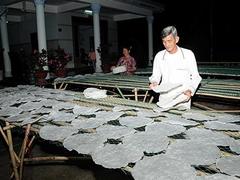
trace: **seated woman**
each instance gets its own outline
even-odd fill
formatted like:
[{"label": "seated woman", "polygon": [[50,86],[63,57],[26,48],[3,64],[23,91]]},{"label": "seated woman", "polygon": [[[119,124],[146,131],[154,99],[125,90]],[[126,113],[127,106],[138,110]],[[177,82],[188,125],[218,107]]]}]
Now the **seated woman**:
[{"label": "seated woman", "polygon": [[121,57],[120,58],[117,63],[116,66],[112,66],[111,69],[114,72],[115,69],[119,67],[123,67],[122,70],[125,71],[121,73],[128,75],[134,74],[134,73],[136,70],[136,63],[135,58],[130,55],[131,46],[130,48],[126,47],[123,47],[123,51],[122,52],[123,56]]},{"label": "seated woman", "polygon": [[94,73],[96,70],[96,54],[93,48],[91,48],[88,54],[88,57],[89,65],[93,67]]}]

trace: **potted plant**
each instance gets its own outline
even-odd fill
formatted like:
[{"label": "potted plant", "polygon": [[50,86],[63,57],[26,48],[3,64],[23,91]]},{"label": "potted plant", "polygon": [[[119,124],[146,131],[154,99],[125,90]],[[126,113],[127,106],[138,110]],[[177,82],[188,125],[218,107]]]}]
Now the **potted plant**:
[{"label": "potted plant", "polygon": [[33,51],[32,58],[34,68],[35,80],[36,85],[43,86],[47,84],[46,78],[49,71],[48,70],[48,54],[46,50],[44,49],[40,52],[36,50]]},{"label": "potted plant", "polygon": [[72,57],[70,54],[65,52],[65,50],[59,47],[55,50],[51,51],[49,51],[48,61],[48,65],[50,69],[50,71],[54,73],[57,77],[65,77],[66,75],[66,66],[69,61],[71,61]]}]

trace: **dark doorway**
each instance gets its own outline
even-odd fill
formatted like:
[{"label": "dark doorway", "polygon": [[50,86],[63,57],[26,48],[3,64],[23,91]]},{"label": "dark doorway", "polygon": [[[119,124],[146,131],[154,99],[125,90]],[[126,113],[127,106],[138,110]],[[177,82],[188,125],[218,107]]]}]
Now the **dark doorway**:
[{"label": "dark doorway", "polygon": [[[91,48],[97,48],[99,47],[94,47],[94,41],[93,26],[93,22],[92,17],[85,18],[81,17],[74,17],[73,15],[72,19],[73,39],[73,51],[75,62],[74,61],[75,67],[79,67],[81,62],[80,61],[80,51],[78,51],[82,48],[84,48],[87,53]],[[101,44],[102,45],[108,44],[108,24],[106,20],[100,20],[100,30],[101,38],[100,36]],[[84,34],[84,31],[81,31],[81,30],[85,28],[85,30],[88,29],[87,34]],[[82,40],[85,41],[89,41],[88,42],[86,46],[86,42],[81,42]],[[85,37],[88,36],[90,37]]]},{"label": "dark doorway", "polygon": [[[147,21],[144,17],[143,19],[139,19],[123,21],[118,22],[118,31],[119,51],[119,55],[122,51],[122,47],[125,46],[132,46],[131,55],[135,58],[137,63],[137,67],[146,67],[148,63],[148,36]],[[140,27],[142,28],[137,28]]]},{"label": "dark doorway", "polygon": [[35,33],[31,33],[30,36],[31,41],[32,53],[34,49],[35,51],[35,49],[38,50],[38,39],[37,32],[33,32]]}]

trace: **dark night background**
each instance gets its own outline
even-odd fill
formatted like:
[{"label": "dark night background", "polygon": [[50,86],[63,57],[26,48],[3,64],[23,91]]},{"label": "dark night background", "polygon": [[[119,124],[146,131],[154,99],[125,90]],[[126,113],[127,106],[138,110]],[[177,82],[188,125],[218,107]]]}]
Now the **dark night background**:
[{"label": "dark night background", "polygon": [[[240,47],[239,43],[240,39],[239,32],[239,12],[237,1],[216,1],[212,0],[208,1],[170,1],[165,0],[163,1],[157,1],[165,3],[165,11],[158,14],[154,14],[153,31],[154,55],[163,48],[160,37],[160,33],[163,27],[170,25],[176,26],[180,37],[180,40],[178,45],[193,50],[198,62],[239,62],[240,58]],[[120,46],[127,43],[133,45],[133,54],[137,60],[139,67],[144,67],[147,65],[148,53],[147,22],[144,17],[143,19],[124,21],[118,23],[119,31],[118,37]]]}]

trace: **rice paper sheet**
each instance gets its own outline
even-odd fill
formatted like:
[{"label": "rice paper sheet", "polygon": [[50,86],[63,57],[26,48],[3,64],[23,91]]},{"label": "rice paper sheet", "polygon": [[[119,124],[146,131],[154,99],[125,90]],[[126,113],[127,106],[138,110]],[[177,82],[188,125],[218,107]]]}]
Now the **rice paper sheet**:
[{"label": "rice paper sheet", "polygon": [[118,139],[123,137],[126,136],[133,134],[137,131],[132,128],[131,128],[124,126],[118,126],[106,124],[107,125],[103,125],[97,128],[96,129],[97,134],[100,134],[100,136],[103,136],[110,139]]},{"label": "rice paper sheet", "polygon": [[113,169],[126,167],[129,163],[134,163],[138,161],[143,157],[143,153],[141,150],[137,149],[132,149],[128,148],[122,144],[105,144],[105,146],[99,148],[95,150],[96,151],[92,154],[92,158],[95,163],[104,166],[102,167]]},{"label": "rice paper sheet", "polygon": [[108,120],[99,120],[95,118],[81,119],[79,121],[78,117],[77,119],[73,120],[71,123],[72,126],[78,129],[93,129],[98,127],[108,122],[106,121]]},{"label": "rice paper sheet", "polygon": [[131,172],[132,175],[135,180],[194,180],[196,177],[196,173],[195,169],[188,164],[188,163],[180,161],[179,160],[172,157],[170,157],[164,154],[158,154],[160,155],[150,156],[151,157],[144,156],[144,158],[136,163]]},{"label": "rice paper sheet", "polygon": [[194,127],[196,128],[191,128],[189,129],[185,132],[187,140],[188,139],[189,139],[200,142],[204,144],[204,143],[208,144],[209,143],[213,144],[217,146],[228,146],[235,140],[222,132],[218,132],[202,128]]},{"label": "rice paper sheet", "polygon": [[95,114],[96,110],[97,111],[101,109],[97,107],[91,107],[81,106],[75,105],[73,109],[73,113],[77,115],[91,115]]},{"label": "rice paper sheet", "polygon": [[219,173],[217,173],[212,175],[198,176],[197,175],[196,180],[239,180],[239,178],[236,178],[236,177],[223,174]]},{"label": "rice paper sheet", "polygon": [[240,154],[240,140],[238,139],[236,140],[231,141],[230,145],[230,149],[234,152]]},{"label": "rice paper sheet", "polygon": [[215,130],[219,130],[234,131],[240,131],[240,125],[235,124],[231,123],[226,123],[214,121],[211,122],[206,122],[205,121],[204,126],[207,128]]},{"label": "rice paper sheet", "polygon": [[32,124],[38,122],[41,118],[41,116],[37,117],[33,116],[30,116],[30,118],[25,119],[20,123],[22,127],[23,126],[28,124]]},{"label": "rice paper sheet", "polygon": [[127,117],[123,117],[119,118],[119,123],[122,125],[124,125],[128,127],[136,128],[140,127],[145,126],[148,124],[151,124],[154,120],[151,118],[142,117],[134,116],[125,116]]},{"label": "rice paper sheet", "polygon": [[151,124],[150,124],[145,127],[145,131],[151,133],[157,134],[157,133],[161,136],[171,136],[183,133],[184,131],[185,133],[186,128],[180,125],[176,125],[170,124],[163,122],[156,122]]},{"label": "rice paper sheet", "polygon": [[116,106],[114,106],[112,110],[113,112],[126,111],[133,110],[137,111],[140,109],[136,107],[134,107],[122,106],[118,105]]},{"label": "rice paper sheet", "polygon": [[187,112],[182,113],[182,117],[188,119],[190,119],[202,122],[205,121],[212,121],[217,119],[216,117],[208,115],[208,114],[201,113],[198,111],[190,111],[192,112],[187,111]]},{"label": "rice paper sheet", "polygon": [[137,116],[140,117],[147,117],[152,118],[160,116],[161,114],[155,112],[151,110],[140,110],[137,112]]},{"label": "rice paper sheet", "polygon": [[168,123],[171,124],[186,126],[196,126],[200,124],[200,123],[193,121],[182,118],[183,117],[177,118],[172,117],[170,118],[162,118],[162,122]]},{"label": "rice paper sheet", "polygon": [[52,125],[49,125],[42,127],[39,132],[40,137],[46,140],[57,141],[62,141],[69,136],[71,136],[73,134],[78,132],[78,130],[73,127],[69,126],[58,126]]},{"label": "rice paper sheet", "polygon": [[28,120],[37,116],[31,114],[28,112],[23,112],[25,113],[14,115],[15,116],[11,116],[5,119],[7,120],[7,121],[11,123],[14,122],[21,122],[25,120]]},{"label": "rice paper sheet", "polygon": [[63,110],[61,109],[68,110],[72,110],[75,106],[75,104],[68,102],[60,102],[58,103],[53,105],[53,109],[56,110]]},{"label": "rice paper sheet", "polygon": [[235,122],[240,122],[240,117],[237,115],[228,114],[224,113],[215,113],[214,115],[217,119],[218,122],[228,123]]},{"label": "rice paper sheet", "polygon": [[49,119],[53,120],[51,121],[59,122],[57,121],[65,122],[69,122],[73,121],[76,117],[76,115],[72,113],[70,113],[63,111],[52,111],[49,115]]},{"label": "rice paper sheet", "polygon": [[240,176],[240,157],[239,155],[235,155],[235,156],[222,157],[218,159],[217,158],[216,164],[217,168],[223,173],[225,173],[229,175],[236,176]]},{"label": "rice paper sheet", "polygon": [[179,161],[188,163],[190,165],[208,165],[212,164],[216,162],[216,159],[220,157],[220,151],[218,147],[212,144],[207,144],[200,141],[186,140],[175,140],[177,141],[171,143],[166,151],[166,155],[179,160]]},{"label": "rice paper sheet", "polygon": [[14,116],[19,115],[22,111],[22,110],[16,107],[7,107],[0,109],[0,116]]},{"label": "rice paper sheet", "polygon": [[112,120],[116,120],[121,117],[124,113],[123,112],[119,112],[103,111],[99,111],[95,113],[96,117],[96,119],[103,120],[111,121]]},{"label": "rice paper sheet", "polygon": [[31,114],[36,115],[50,114],[53,110],[52,108],[41,107],[41,108],[34,110],[30,112]]},{"label": "rice paper sheet", "polygon": [[154,133],[141,132],[137,132],[137,133],[126,136],[122,139],[123,143],[124,146],[129,147],[133,149],[137,149],[147,153],[158,153],[162,151],[166,150],[170,140],[165,136],[159,136],[158,132],[154,134]]},{"label": "rice paper sheet", "polygon": [[81,154],[91,154],[100,147],[102,147],[103,146],[105,141],[106,141],[105,137],[99,136],[99,134],[93,133],[80,133],[82,134],[78,134],[70,136],[64,140],[63,145],[64,147],[70,151],[74,150]]}]

